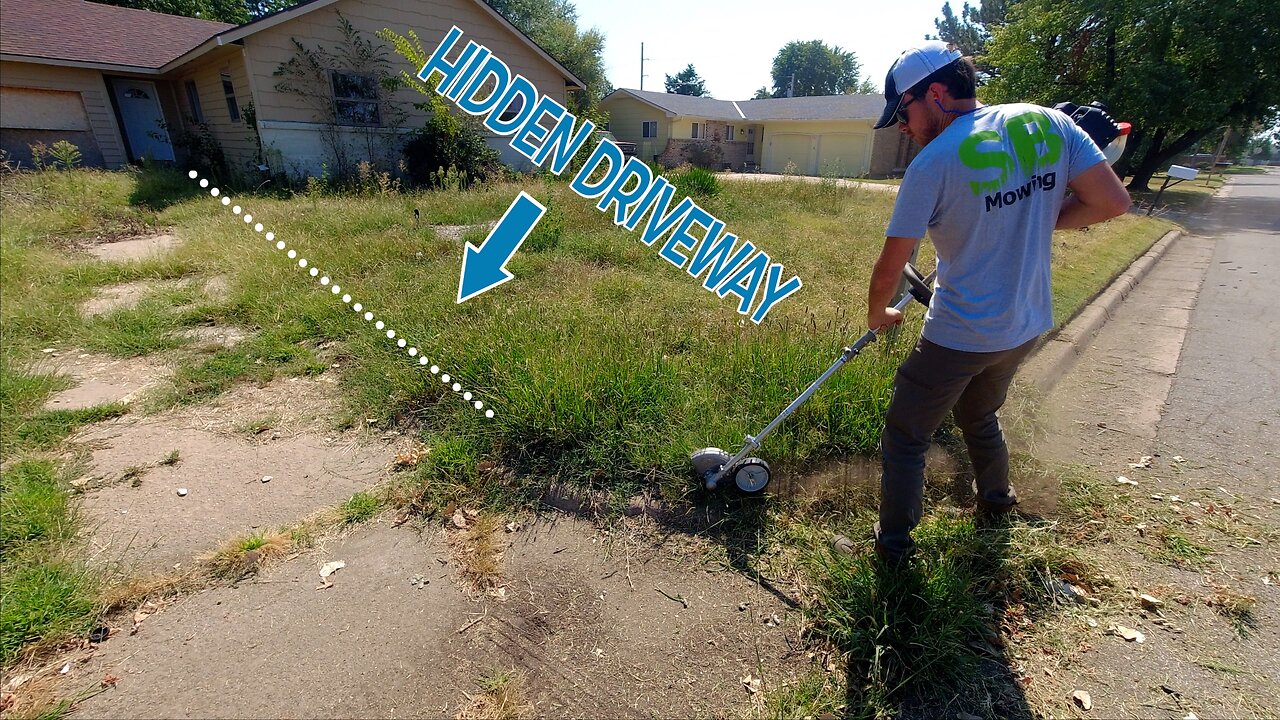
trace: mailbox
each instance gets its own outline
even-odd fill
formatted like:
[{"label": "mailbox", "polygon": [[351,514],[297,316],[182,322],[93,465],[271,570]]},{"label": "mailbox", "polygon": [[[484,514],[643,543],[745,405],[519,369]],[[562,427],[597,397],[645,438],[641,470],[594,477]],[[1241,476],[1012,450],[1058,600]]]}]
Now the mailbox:
[{"label": "mailbox", "polygon": [[1196,169],[1175,164],[1171,165],[1167,173],[1169,177],[1179,180],[1195,180],[1199,174]]}]

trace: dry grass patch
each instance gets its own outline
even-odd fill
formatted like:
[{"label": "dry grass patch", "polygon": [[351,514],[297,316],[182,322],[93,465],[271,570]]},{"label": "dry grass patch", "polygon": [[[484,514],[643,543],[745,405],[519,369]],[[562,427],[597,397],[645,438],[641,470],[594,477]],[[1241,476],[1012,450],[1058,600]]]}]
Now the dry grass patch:
[{"label": "dry grass patch", "polygon": [[202,564],[216,577],[234,580],[257,572],[264,563],[273,558],[283,556],[294,549],[294,534],[286,531],[272,533],[256,533],[234,539],[202,560]]},{"label": "dry grass patch", "polygon": [[523,676],[514,671],[497,671],[479,681],[481,692],[476,696],[467,695],[472,705],[455,716],[456,720],[523,720],[532,716],[532,706],[525,697]]},{"label": "dry grass patch", "polygon": [[502,578],[502,541],[500,537],[503,525],[501,516],[486,512],[457,509],[451,516],[450,527],[454,530],[449,534],[448,542],[459,565],[462,578],[468,587],[477,591],[486,591],[496,589]]}]

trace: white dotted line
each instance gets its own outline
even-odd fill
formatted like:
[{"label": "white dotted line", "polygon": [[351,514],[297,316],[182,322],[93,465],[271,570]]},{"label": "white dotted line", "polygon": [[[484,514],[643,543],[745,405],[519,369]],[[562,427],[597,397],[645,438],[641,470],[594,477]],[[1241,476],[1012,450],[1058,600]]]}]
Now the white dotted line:
[{"label": "white dotted line", "polygon": [[[329,288],[332,295],[336,296],[341,295],[341,301],[348,305],[366,321],[374,323],[374,327],[379,331],[385,331],[386,339],[395,341],[398,348],[405,349],[408,342],[402,337],[398,337],[396,331],[387,328],[382,320],[374,321],[374,314],[363,307],[361,303],[352,301],[352,295],[343,292],[339,285],[332,283],[329,275],[324,275],[305,258],[299,258],[296,250],[288,249],[286,254],[290,260],[297,259],[297,266],[302,269],[306,269],[311,277],[317,277],[320,284]],[[407,354],[415,358],[420,366],[430,365],[429,370],[434,375],[439,375],[442,383],[448,386],[455,392],[460,392],[464,400],[471,404],[478,411],[483,410],[486,418],[494,418],[493,409],[485,409],[484,403],[477,399],[473,400],[473,394],[469,391],[462,391],[462,386],[447,373],[442,374],[439,366],[431,363],[416,347],[408,347]],[[255,223],[251,214],[243,213],[240,205],[232,205],[230,198],[221,192],[217,187],[209,188],[210,181],[201,177],[199,184],[201,188],[208,188],[211,195],[216,198],[220,196],[222,205],[229,206],[232,212],[241,217],[246,224],[250,224],[257,233],[264,233],[263,223]],[[267,231],[264,236],[268,242],[275,241],[275,249],[282,251],[286,250],[286,242],[277,240],[273,232]],[[192,169],[188,174],[191,179],[197,179],[199,173]]]}]

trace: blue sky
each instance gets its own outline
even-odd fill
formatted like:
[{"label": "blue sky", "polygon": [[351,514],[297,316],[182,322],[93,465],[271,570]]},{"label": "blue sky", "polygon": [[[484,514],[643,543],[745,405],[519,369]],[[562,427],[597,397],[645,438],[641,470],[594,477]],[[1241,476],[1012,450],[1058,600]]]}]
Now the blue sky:
[{"label": "blue sky", "polygon": [[[596,27],[606,35],[605,60],[608,77],[615,87],[638,88],[640,84],[640,48],[643,41],[646,55],[644,89],[662,91],[666,73],[674,75],[691,62],[714,97],[731,100],[749,99],[760,86],[771,85],[770,65],[778,50],[789,41],[818,39],[856,54],[863,72],[881,90],[889,67],[902,50],[936,31],[932,20],[940,16],[944,0],[883,0],[879,2],[824,0],[782,0],[778,2],[736,2],[732,0],[643,0],[637,3],[614,0],[573,0],[579,14],[579,27]],[[962,2],[951,3],[957,12]]]}]

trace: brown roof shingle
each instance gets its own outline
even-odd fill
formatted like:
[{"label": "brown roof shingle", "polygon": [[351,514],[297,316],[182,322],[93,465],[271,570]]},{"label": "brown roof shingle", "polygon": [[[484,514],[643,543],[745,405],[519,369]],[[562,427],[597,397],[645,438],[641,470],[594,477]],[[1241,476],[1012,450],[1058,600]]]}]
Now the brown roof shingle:
[{"label": "brown roof shingle", "polygon": [[236,27],[230,24],[169,15],[78,0],[0,0],[0,53],[35,58],[158,69],[220,32]]}]

